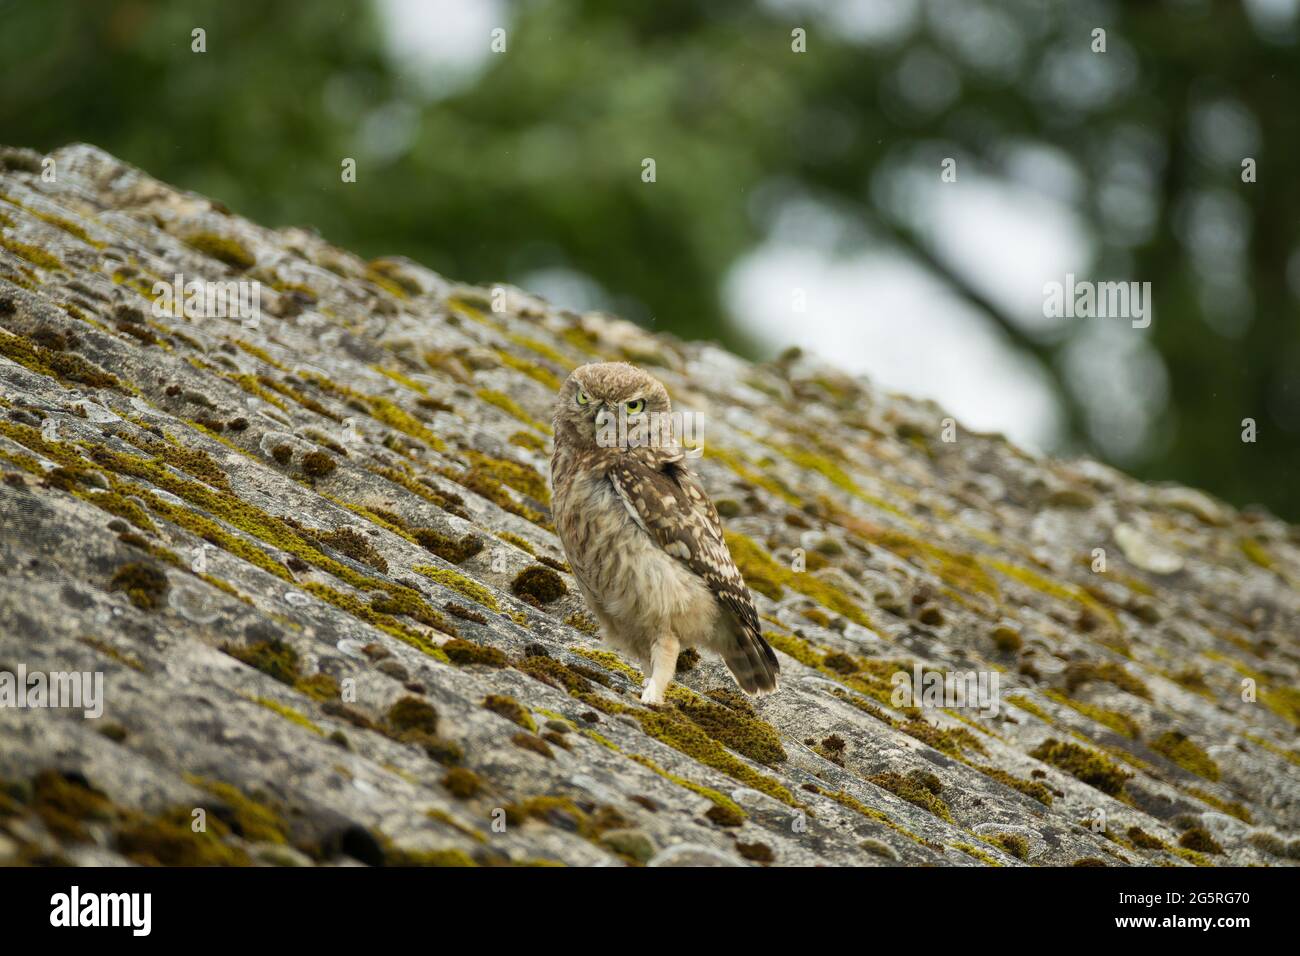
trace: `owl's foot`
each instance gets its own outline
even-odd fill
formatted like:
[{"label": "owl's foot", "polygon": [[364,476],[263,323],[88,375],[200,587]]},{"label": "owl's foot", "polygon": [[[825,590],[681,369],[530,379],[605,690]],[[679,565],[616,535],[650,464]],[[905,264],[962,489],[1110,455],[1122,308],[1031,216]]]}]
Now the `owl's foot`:
[{"label": "owl's foot", "polygon": [[663,704],[666,690],[673,680],[680,646],[675,637],[669,636],[655,642],[651,650],[651,673],[641,696],[641,702],[650,705]]},{"label": "owl's foot", "polygon": [[641,702],[650,705],[658,704],[662,703],[662,694],[660,694],[659,699],[653,699],[654,691],[653,682],[651,677],[646,677],[641,684],[642,692],[640,696]]}]

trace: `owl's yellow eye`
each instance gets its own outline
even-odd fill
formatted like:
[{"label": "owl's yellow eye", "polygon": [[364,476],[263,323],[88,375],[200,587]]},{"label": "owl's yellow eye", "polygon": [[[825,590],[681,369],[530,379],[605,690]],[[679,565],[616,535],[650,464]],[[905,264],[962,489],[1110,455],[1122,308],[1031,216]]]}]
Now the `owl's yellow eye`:
[{"label": "owl's yellow eye", "polygon": [[578,405],[586,405],[590,402],[590,398],[586,392],[580,388],[577,392],[576,399]]},{"label": "owl's yellow eye", "polygon": [[635,415],[641,413],[645,407],[645,402],[643,398],[626,403],[626,407],[628,415]]}]

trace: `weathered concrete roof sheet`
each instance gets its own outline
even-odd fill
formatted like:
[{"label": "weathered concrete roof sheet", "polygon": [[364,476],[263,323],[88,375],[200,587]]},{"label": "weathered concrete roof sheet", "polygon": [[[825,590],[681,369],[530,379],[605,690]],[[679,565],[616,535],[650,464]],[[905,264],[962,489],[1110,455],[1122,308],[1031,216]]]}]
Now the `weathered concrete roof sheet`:
[{"label": "weathered concrete roof sheet", "polygon": [[[91,146],[72,145],[49,155],[0,149],[0,672],[103,672],[104,715],[0,706],[0,861],[563,863],[835,864],[1276,864],[1296,859],[1300,535],[1269,515],[1241,512],[1192,489],[1144,485],[1096,462],[1043,459],[956,425],[945,442],[945,413],[931,404],[881,392],[805,355],[757,366],[708,344],[676,342],[611,317],[563,312],[521,291],[463,287],[404,259],[363,260],[302,229],[267,230],[200,196],[177,191]],[[622,357],[657,374],[678,404],[707,416],[700,470],[783,665],[784,690],[752,704],[739,697],[718,661],[697,661],[659,712],[637,702],[637,672],[603,649],[567,572],[548,518],[547,466],[551,396],[573,365]],[[155,282],[258,282],[260,320],[155,315]],[[904,706],[893,691],[912,670],[997,677],[997,707]],[[204,835],[188,826],[197,807],[213,821]]]}]

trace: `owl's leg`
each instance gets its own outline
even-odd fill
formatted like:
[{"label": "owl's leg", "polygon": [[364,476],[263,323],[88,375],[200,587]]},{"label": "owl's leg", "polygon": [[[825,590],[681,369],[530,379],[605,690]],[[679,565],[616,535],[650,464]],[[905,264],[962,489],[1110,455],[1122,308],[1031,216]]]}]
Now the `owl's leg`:
[{"label": "owl's leg", "polygon": [[675,635],[670,633],[657,639],[652,646],[650,651],[651,673],[641,697],[642,702],[648,704],[663,704],[664,695],[674,676],[680,645]]}]

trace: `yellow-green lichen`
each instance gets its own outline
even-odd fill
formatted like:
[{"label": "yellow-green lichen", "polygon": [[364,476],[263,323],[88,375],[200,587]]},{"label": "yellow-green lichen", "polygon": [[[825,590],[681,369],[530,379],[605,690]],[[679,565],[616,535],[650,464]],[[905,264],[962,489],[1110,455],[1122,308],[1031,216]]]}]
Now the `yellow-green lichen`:
[{"label": "yellow-green lichen", "polygon": [[1262,568],[1270,570],[1274,567],[1274,560],[1266,547],[1254,538],[1242,537],[1238,542],[1239,549],[1252,563]]},{"label": "yellow-green lichen", "polygon": [[527,450],[537,452],[541,452],[545,450],[546,444],[544,440],[532,432],[517,431],[510,436],[509,441],[513,444]]},{"label": "yellow-green lichen", "polygon": [[492,502],[501,508],[549,530],[550,526],[541,513],[525,504],[516,501],[506,487],[503,481],[481,465],[473,465],[466,469],[441,468],[438,473]]},{"label": "yellow-green lichen", "polygon": [[444,451],[446,447],[442,439],[432,432],[417,418],[390,400],[380,397],[371,397],[367,399],[371,415],[385,424],[419,440],[434,450]]},{"label": "yellow-green lichen", "polygon": [[157,610],[162,606],[163,598],[168,589],[168,581],[165,573],[153,565],[141,562],[132,562],[120,566],[115,572],[109,582],[108,589],[112,591],[124,591],[134,606],[143,610]]},{"label": "yellow-green lichen", "polygon": [[987,852],[967,843],[953,843],[953,848],[961,851],[987,865],[992,866],[1003,866],[1003,864]]},{"label": "yellow-green lichen", "polygon": [[668,698],[678,711],[708,735],[732,750],[759,763],[770,765],[785,761],[787,756],[777,730],[757,716],[752,706],[743,697],[729,690],[719,690],[712,693],[713,699],[702,697],[687,689],[678,685],[669,689]]},{"label": "yellow-green lichen", "polygon": [[452,588],[474,601],[494,611],[499,611],[499,606],[492,592],[485,586],[457,572],[430,565],[415,565],[412,570],[446,587]]},{"label": "yellow-green lichen", "polygon": [[1050,714],[1036,704],[1031,700],[1023,695],[1013,695],[1007,698],[1007,702],[1018,708],[1027,712],[1049,724],[1054,722]]},{"label": "yellow-green lichen", "polygon": [[1118,796],[1123,792],[1126,781],[1133,777],[1101,754],[1070,742],[1051,739],[1046,741],[1030,752],[1031,756],[1057,767],[1075,777],[1084,783],[1112,796]]},{"label": "yellow-green lichen", "polygon": [[248,796],[240,789],[231,784],[187,773],[185,778],[189,783],[206,791],[225,805],[226,813],[221,815],[235,833],[250,842],[258,842],[284,844],[288,842],[288,826],[281,811],[263,800]]},{"label": "yellow-green lichen", "polygon": [[1224,800],[1198,787],[1187,787],[1186,791],[1194,797],[1226,814],[1236,817],[1246,823],[1253,823],[1253,818],[1248,808],[1241,802]]},{"label": "yellow-green lichen", "polygon": [[946,822],[953,823],[953,818],[947,804],[939,795],[943,789],[942,783],[932,774],[922,771],[913,771],[906,775],[893,771],[887,771],[864,778],[870,782],[921,808],[925,809]]},{"label": "yellow-green lichen", "polygon": [[1052,700],[1070,708],[1127,737],[1135,739],[1140,736],[1140,728],[1136,720],[1126,714],[1074,699],[1058,691],[1049,689],[1044,692]]},{"label": "yellow-green lichen", "polygon": [[54,255],[43,249],[0,235],[0,247],[42,269],[49,271],[66,270],[64,263]]},{"label": "yellow-green lichen", "polygon": [[516,419],[545,434],[550,434],[551,430],[549,426],[542,422],[535,419],[514,400],[509,396],[498,391],[484,388],[477,391],[477,395],[481,400],[498,408]]},{"label": "yellow-green lichen", "polygon": [[0,328],[0,354],[38,374],[53,378],[67,386],[84,385],[93,388],[105,388],[127,393],[133,391],[116,377],[72,352],[48,348]]},{"label": "yellow-green lichen", "polygon": [[804,594],[823,606],[869,629],[873,628],[870,620],[858,604],[839,588],[807,572],[797,572],[776,561],[757,543],[747,536],[729,531],[725,536],[732,556],[748,585],[774,599],[780,598],[784,586]]},{"label": "yellow-green lichen", "polygon": [[1190,772],[1212,781],[1220,780],[1220,771],[1218,765],[1201,747],[1180,731],[1174,730],[1164,733],[1149,743],[1150,748]]},{"label": "yellow-green lichen", "polygon": [[518,357],[504,350],[496,350],[497,357],[507,366],[542,384],[553,391],[558,391],[563,384],[563,380],[553,372],[539,363]]},{"label": "yellow-green lichen", "polygon": [[856,798],[844,791],[829,791],[815,785],[805,785],[805,789],[826,797],[867,818],[884,825],[896,832],[900,833],[919,844],[927,846],[931,845],[927,840],[910,830],[896,823],[884,812],[866,805]]},{"label": "yellow-green lichen", "polygon": [[482,706],[531,732],[536,732],[537,726],[527,709],[512,697],[505,695],[492,694],[484,698]]},{"label": "yellow-green lichen", "polygon": [[293,708],[266,697],[258,697],[254,700],[259,705],[276,713],[293,723],[306,729],[319,736],[325,736],[322,728],[299,711]]},{"label": "yellow-green lichen", "polygon": [[545,478],[531,466],[505,458],[494,458],[472,450],[466,450],[464,454],[473,467],[481,469],[518,491],[546,505],[550,504],[550,488]]},{"label": "yellow-green lichen", "polygon": [[200,232],[185,238],[186,243],[198,251],[240,270],[245,270],[256,264],[256,259],[238,240],[210,232]]},{"label": "yellow-green lichen", "polygon": [[1071,693],[1086,683],[1095,682],[1109,683],[1123,690],[1147,700],[1151,700],[1151,694],[1145,683],[1138,677],[1131,673],[1122,665],[1112,661],[1073,661],[1067,667],[1064,674],[1067,691]]},{"label": "yellow-green lichen", "polygon": [[453,638],[442,645],[442,650],[453,664],[460,666],[478,665],[499,668],[507,667],[510,662],[506,654],[498,648],[479,644],[459,638]]}]

